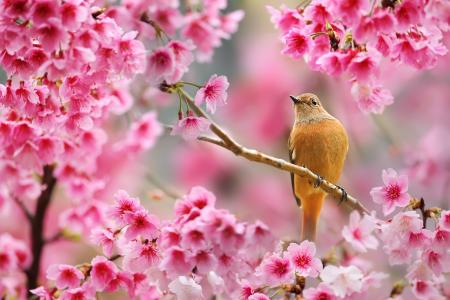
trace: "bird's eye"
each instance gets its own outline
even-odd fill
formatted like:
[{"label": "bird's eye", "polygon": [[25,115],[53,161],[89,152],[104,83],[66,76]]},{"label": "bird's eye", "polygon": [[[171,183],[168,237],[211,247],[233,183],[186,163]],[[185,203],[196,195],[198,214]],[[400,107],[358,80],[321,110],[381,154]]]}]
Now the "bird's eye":
[{"label": "bird's eye", "polygon": [[316,106],[318,104],[316,100],[312,99],[311,104],[312,102],[312,105]]}]

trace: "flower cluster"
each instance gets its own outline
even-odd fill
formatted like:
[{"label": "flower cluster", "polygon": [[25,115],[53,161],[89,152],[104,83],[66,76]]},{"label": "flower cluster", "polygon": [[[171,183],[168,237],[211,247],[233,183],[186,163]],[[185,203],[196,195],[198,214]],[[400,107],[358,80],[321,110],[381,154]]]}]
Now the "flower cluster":
[{"label": "flower cluster", "polygon": [[[65,299],[71,299],[78,293],[90,299],[95,292],[111,292],[121,289],[125,289],[130,298],[149,299],[148,292],[156,299],[167,293],[177,295],[178,299],[209,299],[211,295],[230,295],[239,293],[239,288],[242,280],[251,276],[252,270],[259,265],[265,253],[274,249],[275,239],[264,224],[258,222],[251,224],[238,222],[235,217],[225,210],[215,208],[215,196],[204,188],[195,187],[175,204],[175,220],[160,222],[158,218],[152,215],[142,206],[137,198],[132,198],[124,191],[120,191],[115,195],[116,201],[114,206],[108,210],[112,226],[95,228],[91,235],[93,243],[101,247],[105,256],[97,256],[90,263],[77,266],[63,265],[51,265],[47,271],[47,278],[55,283],[55,288],[40,287],[32,292],[44,299],[53,299],[58,292]],[[316,258],[312,267],[302,266],[304,272],[314,273],[322,266]],[[308,249],[292,249],[293,255],[301,255],[302,251],[306,251],[314,245],[308,245]],[[302,260],[294,256],[294,260]]]},{"label": "flower cluster", "polygon": [[283,6],[280,11],[268,6],[273,22],[282,33],[284,48],[282,52],[296,59],[303,57],[311,69],[335,76],[345,73],[351,77],[352,93],[356,99],[361,110],[365,112],[381,113],[385,106],[393,103],[393,98],[389,90],[383,88],[380,82],[382,78],[380,65],[383,57],[408,65],[420,70],[434,68],[439,57],[447,54],[447,49],[442,42],[443,32],[448,30],[448,18],[444,16],[450,7],[448,2],[440,1],[408,0],[404,1],[332,0],[313,0],[304,8],[290,9]]}]

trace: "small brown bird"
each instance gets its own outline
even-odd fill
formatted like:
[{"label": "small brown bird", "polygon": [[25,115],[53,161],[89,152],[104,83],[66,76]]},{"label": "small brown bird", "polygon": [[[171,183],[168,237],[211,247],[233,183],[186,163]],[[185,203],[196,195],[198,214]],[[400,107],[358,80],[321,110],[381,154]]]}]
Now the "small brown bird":
[{"label": "small brown bird", "polygon": [[[306,167],[316,174],[328,181],[334,184],[338,181],[342,171],[348,150],[348,137],[345,129],[341,123],[324,109],[319,99],[316,95],[310,93],[306,93],[296,97],[290,96],[294,103],[295,115],[295,122],[291,131],[289,139],[289,153],[291,162],[297,165]],[[320,181],[315,183],[305,178],[300,177],[291,173],[291,178],[294,195],[298,205],[302,208],[303,212],[301,236],[302,240],[309,240],[314,241],[316,236],[316,228],[326,193],[322,190],[318,188]]]}]

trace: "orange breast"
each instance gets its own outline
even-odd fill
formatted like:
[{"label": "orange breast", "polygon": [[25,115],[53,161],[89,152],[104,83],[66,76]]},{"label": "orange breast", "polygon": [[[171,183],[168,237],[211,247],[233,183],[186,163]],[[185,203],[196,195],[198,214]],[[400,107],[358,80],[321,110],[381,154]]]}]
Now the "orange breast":
[{"label": "orange breast", "polygon": [[[337,182],[341,174],[348,149],[348,138],[345,130],[341,123],[337,120],[326,119],[321,121],[303,124],[298,124],[292,129],[290,137],[290,146],[294,163],[301,166],[305,166],[318,175],[333,183]],[[321,190],[313,188],[309,182],[295,175],[294,180],[294,187],[296,195],[301,199],[313,193],[323,193]]]}]

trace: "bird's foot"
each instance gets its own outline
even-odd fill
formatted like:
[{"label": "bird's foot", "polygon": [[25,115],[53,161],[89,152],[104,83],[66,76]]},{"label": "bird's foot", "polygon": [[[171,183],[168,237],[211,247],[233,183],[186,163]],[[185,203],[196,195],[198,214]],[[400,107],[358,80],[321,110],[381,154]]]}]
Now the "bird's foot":
[{"label": "bird's foot", "polygon": [[318,188],[321,184],[323,181],[323,177],[319,175],[316,176],[318,176],[317,179],[314,184],[314,188]]},{"label": "bird's foot", "polygon": [[344,188],[343,188],[339,186],[336,187],[340,190],[341,190],[342,193],[341,198],[339,202],[339,206],[342,202],[344,202],[348,200],[348,195]]}]

